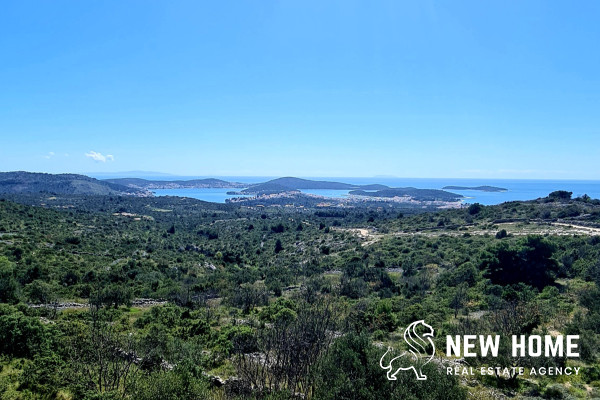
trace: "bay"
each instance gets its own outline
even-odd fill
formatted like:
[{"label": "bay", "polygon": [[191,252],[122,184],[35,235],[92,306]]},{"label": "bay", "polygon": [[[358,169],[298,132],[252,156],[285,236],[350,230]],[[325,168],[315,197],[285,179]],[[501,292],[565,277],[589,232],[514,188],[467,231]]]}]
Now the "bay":
[{"label": "bay", "polygon": [[[474,190],[447,190],[465,196],[464,203],[472,203],[476,202],[486,205],[498,204],[509,201],[524,200],[530,200],[546,196],[550,193],[557,190],[565,190],[573,192],[573,198],[586,194],[593,198],[600,198],[600,181],[570,180],[532,180],[500,179],[464,179],[442,178],[393,178],[389,177],[375,178],[358,178],[321,177],[308,179],[334,181],[355,184],[369,184],[378,183],[393,187],[413,187],[423,189],[441,189],[446,186],[458,186],[473,187],[486,185],[507,188],[505,192],[486,192]],[[224,203],[226,199],[240,196],[238,195],[226,195],[227,191],[239,191],[243,189],[219,188],[208,188],[206,189],[164,189],[152,191],[159,196],[167,195],[174,196],[189,197],[211,202]],[[313,189],[315,190],[302,190],[302,192],[328,197],[337,198],[348,196],[348,190]],[[221,179],[251,184],[262,181],[256,177],[217,177]]]}]

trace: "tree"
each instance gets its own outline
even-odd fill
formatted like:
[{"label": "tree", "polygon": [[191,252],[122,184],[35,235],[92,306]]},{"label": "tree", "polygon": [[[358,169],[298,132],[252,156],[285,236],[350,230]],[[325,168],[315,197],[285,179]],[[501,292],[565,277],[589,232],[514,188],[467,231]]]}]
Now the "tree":
[{"label": "tree", "polygon": [[32,357],[48,347],[49,343],[48,331],[38,318],[25,316],[23,313],[10,306],[4,305],[0,310],[0,354],[9,354],[18,357]]},{"label": "tree", "polygon": [[572,192],[562,190],[558,190],[558,191],[551,192],[548,196],[550,199],[562,201],[567,201],[571,199],[572,193]]},{"label": "tree", "polygon": [[17,303],[19,299],[18,298],[18,294],[19,286],[14,276],[14,268],[10,262],[4,257],[0,257],[0,303]]},{"label": "tree", "polygon": [[39,280],[35,280],[31,283],[26,285],[24,290],[27,296],[32,303],[49,305],[58,301],[58,289],[59,289],[56,285]]},{"label": "tree", "polygon": [[268,293],[267,289],[264,285],[244,283],[237,288],[231,295],[230,300],[231,305],[242,308],[242,313],[247,313],[256,307],[268,304]]},{"label": "tree", "polygon": [[517,246],[511,247],[508,243],[504,242],[492,248],[483,255],[480,267],[485,271],[486,276],[495,284],[504,285],[516,284],[522,282],[540,289],[553,283],[560,265],[551,257],[556,247],[539,236],[528,236],[526,239],[519,241]]},{"label": "tree", "polygon": [[285,231],[285,228],[283,224],[281,223],[278,224],[271,227],[271,231],[275,233],[281,233]]},{"label": "tree", "polygon": [[133,294],[130,288],[123,286],[125,285],[112,284],[102,289],[100,289],[90,297],[90,305],[97,308],[104,306],[108,307],[113,306],[115,309],[122,305],[130,305],[133,298]]},{"label": "tree", "polygon": [[483,206],[482,205],[478,203],[474,203],[469,206],[467,210],[470,215],[475,215],[479,213],[483,208]]},{"label": "tree", "polygon": [[296,313],[288,309],[279,314],[272,325],[260,329],[252,337],[257,339],[252,342],[257,347],[250,350],[244,350],[248,346],[238,346],[235,357],[235,364],[239,375],[247,387],[251,387],[257,394],[276,393],[286,390],[293,393],[302,393],[308,396],[312,391],[316,377],[312,371],[317,361],[328,348],[332,340],[331,332],[335,330],[338,313],[329,300],[320,299],[313,304],[303,302],[298,305]]},{"label": "tree", "polygon": [[508,236],[507,231],[505,229],[501,229],[503,230],[498,231],[495,236],[498,239],[502,239]]},{"label": "tree", "polygon": [[[515,293],[513,295],[505,296],[507,299],[501,302],[501,306],[493,310],[488,320],[489,326],[489,333],[500,334],[500,346],[499,355],[496,360],[499,365],[505,367],[517,367],[529,364],[532,360],[518,354],[513,357],[510,342],[513,335],[530,335],[540,322],[540,316],[538,308],[522,297],[522,293]],[[510,386],[516,385],[518,375],[512,371],[508,378],[497,374],[496,377],[500,383],[506,382]]]},{"label": "tree", "polygon": [[135,337],[131,335],[123,335],[116,332],[113,326],[103,322],[96,322],[91,325],[74,327],[74,331],[67,337],[66,352],[75,373],[71,378],[74,384],[83,393],[91,391],[97,393],[125,392],[133,384],[135,375],[139,373],[137,365],[141,360],[137,353]]},{"label": "tree", "polygon": [[464,307],[468,300],[468,288],[469,286],[467,282],[461,282],[457,287],[454,295],[451,301],[450,305],[454,310],[454,318],[457,318],[459,311]]},{"label": "tree", "polygon": [[274,248],[275,253],[278,253],[282,251],[283,250],[283,246],[281,240],[279,239],[277,239],[275,246],[275,250]]}]

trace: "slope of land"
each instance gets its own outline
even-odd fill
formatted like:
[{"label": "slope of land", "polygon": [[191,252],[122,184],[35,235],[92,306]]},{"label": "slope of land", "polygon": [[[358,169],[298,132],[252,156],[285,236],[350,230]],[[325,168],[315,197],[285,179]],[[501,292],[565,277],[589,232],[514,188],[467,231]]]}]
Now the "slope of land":
[{"label": "slope of land", "polygon": [[345,183],[328,181],[321,181],[304,179],[300,178],[290,177],[284,177],[275,179],[264,183],[275,184],[292,189],[320,189],[343,190],[349,190],[358,186]]},{"label": "slope of land", "polygon": [[113,179],[107,179],[103,181],[107,182],[122,185],[134,188],[138,188],[150,190],[157,189],[173,189],[196,188],[243,188],[247,186],[246,184],[235,182],[230,182],[218,179],[211,178],[203,179],[181,180],[149,180],[137,178],[117,178]]},{"label": "slope of land", "polygon": [[[551,398],[598,398],[600,393],[597,374],[600,337],[600,235],[600,201],[584,196],[573,200],[568,193],[558,192],[546,198],[491,206],[478,205],[424,213],[420,206],[410,211],[393,209],[383,200],[374,208],[340,208],[306,207],[224,205],[177,197],[98,196],[38,193],[0,195],[0,385],[13,398],[43,399],[56,398],[105,399],[103,381],[114,371],[131,370],[112,390],[124,399],[237,399],[235,389],[258,392],[259,387],[278,395],[278,388],[291,382],[297,396],[308,400],[350,398],[363,389],[362,400],[394,398],[462,400],[520,398],[543,400]],[[516,364],[526,367],[581,367],[580,375],[448,376],[445,368],[462,362],[443,353],[445,335],[500,334],[501,349],[508,349],[512,335],[580,335],[580,357],[511,357],[509,352],[493,359],[471,358],[468,365],[476,371],[485,366],[511,367]],[[408,373],[390,383],[379,364],[387,346],[398,346],[408,325],[422,317],[435,329],[436,361],[427,365],[428,380],[418,382]],[[337,379],[312,381],[322,367]],[[291,399],[285,392],[276,398],[259,395],[255,399]]]},{"label": "slope of land", "polygon": [[280,192],[292,190],[309,190],[313,189],[320,190],[351,190],[355,189],[372,190],[388,189],[388,186],[379,184],[357,185],[339,182],[329,181],[312,180],[292,177],[282,177],[267,182],[254,185],[243,191],[246,194],[251,194],[263,192],[267,190],[274,192],[276,191],[269,188],[276,188]]},{"label": "slope of land", "polygon": [[135,195],[142,196],[149,195],[148,192],[139,188],[134,188],[111,182],[102,181],[82,175],[74,174],[57,174],[35,173],[20,171],[14,172],[0,172],[0,193],[6,194],[48,192],[46,193],[67,194],[106,195]]},{"label": "slope of land", "polygon": [[362,190],[354,190],[349,192],[349,194],[357,196],[362,196],[382,198],[409,197],[416,201],[438,201],[457,202],[464,197],[461,195],[441,190],[433,189],[419,189],[412,187],[407,187],[405,188],[391,188],[380,190],[373,192],[369,192]]},{"label": "slope of land", "polygon": [[250,194],[255,195],[262,195],[282,193],[289,192],[298,192],[298,189],[288,187],[277,183],[271,182],[268,182],[259,184],[250,187],[241,191],[240,194],[246,195]]}]

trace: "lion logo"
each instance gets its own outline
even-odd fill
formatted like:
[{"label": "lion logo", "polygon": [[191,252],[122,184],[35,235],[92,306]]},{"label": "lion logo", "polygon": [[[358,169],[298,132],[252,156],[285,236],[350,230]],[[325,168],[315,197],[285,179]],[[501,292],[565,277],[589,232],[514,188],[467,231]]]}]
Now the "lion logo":
[{"label": "lion logo", "polygon": [[[400,371],[413,370],[418,380],[426,380],[427,376],[421,371],[421,367],[429,362],[433,359],[435,352],[435,346],[432,339],[434,335],[434,329],[423,320],[419,320],[410,324],[404,331],[404,339],[408,346],[409,350],[394,358],[389,361],[387,366],[384,365],[384,359],[389,352],[393,351],[393,347],[388,347],[387,352],[380,358],[380,367],[387,371],[387,376],[388,380],[397,380],[396,376]],[[407,355],[408,352],[415,363],[416,364],[409,367],[402,367],[394,368],[393,364],[395,360],[399,359]],[[417,368],[416,363],[426,356],[427,360]],[[425,333],[418,334],[417,329],[420,326],[424,328]],[[428,353],[427,348],[430,349]]]}]

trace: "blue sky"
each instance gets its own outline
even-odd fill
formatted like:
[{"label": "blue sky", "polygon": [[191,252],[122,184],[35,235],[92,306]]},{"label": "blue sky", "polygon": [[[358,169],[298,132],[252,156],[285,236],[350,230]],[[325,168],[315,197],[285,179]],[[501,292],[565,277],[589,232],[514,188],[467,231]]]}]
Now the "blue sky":
[{"label": "blue sky", "polygon": [[227,176],[359,176],[600,179],[600,51],[600,1],[515,1],[207,1],[18,1],[3,1],[0,16],[0,170],[63,172],[159,171],[178,175]]}]

